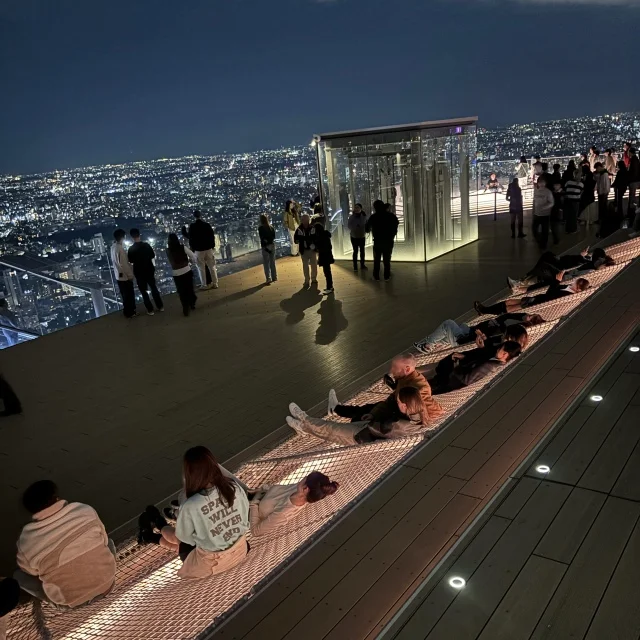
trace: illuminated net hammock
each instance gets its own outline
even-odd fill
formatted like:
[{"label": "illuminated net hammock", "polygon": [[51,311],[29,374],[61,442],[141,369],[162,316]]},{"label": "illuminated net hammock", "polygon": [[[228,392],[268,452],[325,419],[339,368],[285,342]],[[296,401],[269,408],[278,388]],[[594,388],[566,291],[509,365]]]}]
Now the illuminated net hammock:
[{"label": "illuminated net hammock", "polygon": [[[325,530],[328,523],[342,513],[423,440],[422,436],[350,446],[338,446],[313,437],[289,436],[235,471],[248,486],[255,487],[264,484],[287,484],[297,482],[313,470],[320,470],[341,484],[338,492],[323,501],[305,506],[298,515],[272,537],[250,539],[251,551],[242,564],[223,574],[204,580],[180,580],[176,575],[180,562],[172,553],[154,545],[139,546],[133,538],[118,545],[118,565],[115,588],[107,597],[72,611],[60,611],[48,604],[31,602],[15,610],[9,617],[9,638],[23,640],[91,640],[95,639],[122,640],[160,639],[173,640],[198,638],[222,622],[225,617],[277,574],[277,570],[293,559],[295,552]],[[547,322],[529,330],[530,344],[535,344],[560,321],[640,254],[640,238],[611,246],[607,250],[617,264],[586,275],[593,287],[587,291],[529,308],[526,312],[541,313]],[[465,388],[437,397],[446,412],[432,427],[427,436],[442,428],[476,393],[491,383],[492,376]],[[371,403],[385,399],[390,391],[382,382],[376,382],[350,400],[349,404]],[[438,352],[417,358],[420,366],[437,362],[452,349],[444,349]],[[485,319],[479,316],[472,324]],[[474,348],[472,343],[461,349]]]}]

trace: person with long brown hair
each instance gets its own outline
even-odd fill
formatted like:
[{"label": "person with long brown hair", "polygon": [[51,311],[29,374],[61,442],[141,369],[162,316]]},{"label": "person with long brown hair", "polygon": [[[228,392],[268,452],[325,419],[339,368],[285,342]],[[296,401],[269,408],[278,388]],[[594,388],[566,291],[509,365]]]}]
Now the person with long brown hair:
[{"label": "person with long brown hair", "polygon": [[347,424],[312,418],[295,403],[289,405],[290,416],[286,418],[286,423],[300,435],[305,436],[313,435],[324,440],[344,445],[362,444],[381,439],[391,439],[422,434],[429,424],[429,414],[419,390],[415,387],[405,386],[396,391],[392,396],[396,402],[386,400],[375,405],[370,412],[362,416],[360,420]]},{"label": "person with long brown hair", "polygon": [[181,544],[182,568],[177,572],[180,578],[205,578],[230,569],[243,561],[248,551],[248,546],[245,535],[249,529],[249,502],[245,491],[239,483],[226,475],[209,449],[203,446],[197,446],[186,450],[183,460],[184,488],[187,500],[180,508],[175,533],[178,540],[184,545],[196,547],[185,555]]}]

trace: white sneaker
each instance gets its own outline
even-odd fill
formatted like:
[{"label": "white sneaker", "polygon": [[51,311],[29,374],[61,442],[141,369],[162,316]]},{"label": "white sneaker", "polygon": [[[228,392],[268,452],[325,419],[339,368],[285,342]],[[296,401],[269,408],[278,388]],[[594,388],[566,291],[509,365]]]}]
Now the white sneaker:
[{"label": "white sneaker", "polygon": [[512,292],[520,287],[520,282],[517,280],[507,277],[507,281],[508,285]]},{"label": "white sneaker", "polygon": [[309,436],[304,430],[303,424],[301,421],[294,418],[290,416],[286,416],[286,421],[287,425],[291,427],[299,435],[305,437]]},{"label": "white sneaker", "polygon": [[324,295],[328,295],[332,293],[334,293],[334,288],[326,288],[326,289],[322,291],[323,296]]},{"label": "white sneaker", "polygon": [[295,403],[289,403],[289,411],[292,417],[298,420],[303,420],[307,418],[307,414]]},{"label": "white sneaker", "polygon": [[330,389],[328,396],[328,415],[334,415],[336,407],[339,403],[336,393],[334,389]]},{"label": "white sneaker", "polygon": [[433,345],[425,343],[421,342],[414,342],[413,345],[417,350],[423,354],[428,355],[432,350]]},{"label": "white sneaker", "polygon": [[152,316],[156,315],[155,314],[153,310],[151,311],[147,311],[147,315]]},{"label": "white sneaker", "polygon": [[217,289],[219,288],[219,284],[217,282],[216,284],[212,284],[211,287],[213,289]]}]

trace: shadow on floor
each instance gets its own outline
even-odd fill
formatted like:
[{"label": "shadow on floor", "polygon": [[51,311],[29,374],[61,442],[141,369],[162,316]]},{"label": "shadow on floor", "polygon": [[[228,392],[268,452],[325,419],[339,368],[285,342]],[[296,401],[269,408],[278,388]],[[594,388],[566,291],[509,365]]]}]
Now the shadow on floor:
[{"label": "shadow on floor", "polygon": [[260,284],[237,292],[224,297],[207,300],[205,296],[207,292],[205,291],[200,292],[196,291],[200,305],[201,302],[201,307],[209,309],[225,304],[231,303],[247,297],[259,291],[265,287],[267,283],[260,283]]},{"label": "shadow on floor", "polygon": [[346,329],[348,325],[348,321],[342,311],[342,302],[335,299],[335,294],[329,294],[322,302],[317,312],[320,316],[320,323],[316,331],[315,343],[321,345],[327,345],[332,343],[340,332]]},{"label": "shadow on floor", "polygon": [[280,302],[280,307],[287,315],[285,320],[286,324],[296,324],[303,320],[305,314],[305,310],[316,305],[323,299],[316,284],[308,289],[304,288],[293,294],[291,298],[285,299]]}]

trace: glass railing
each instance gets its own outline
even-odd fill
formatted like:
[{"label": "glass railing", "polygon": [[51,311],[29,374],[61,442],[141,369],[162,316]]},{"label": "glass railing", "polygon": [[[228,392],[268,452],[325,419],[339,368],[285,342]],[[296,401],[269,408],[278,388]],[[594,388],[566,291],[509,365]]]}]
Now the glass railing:
[{"label": "glass railing", "polygon": [[[0,308],[0,349],[9,347],[42,335],[70,327],[121,309],[121,304],[111,263],[109,245],[98,243],[96,253],[80,252],[68,255],[62,260],[55,254],[49,259],[23,253],[0,256],[0,268],[5,294],[4,306]],[[215,225],[218,274],[222,276],[261,264],[261,257],[257,219],[251,218]],[[176,292],[170,266],[165,255],[166,237],[156,237],[152,238],[156,258],[156,280],[162,294],[167,295]],[[290,250],[290,240],[279,215],[274,215],[272,222],[276,231],[278,255],[288,255]],[[136,287],[137,302],[142,306],[142,299]],[[4,308],[6,314],[4,324],[1,315]]]}]

